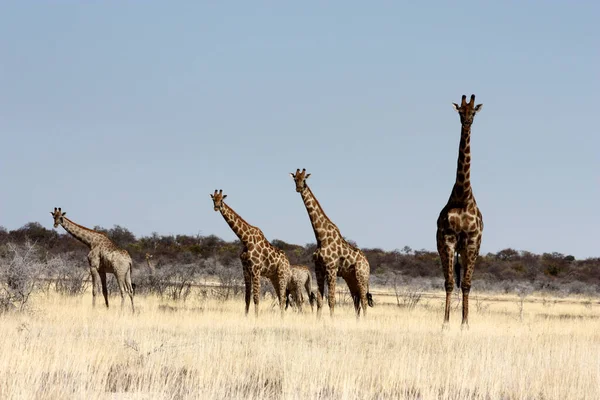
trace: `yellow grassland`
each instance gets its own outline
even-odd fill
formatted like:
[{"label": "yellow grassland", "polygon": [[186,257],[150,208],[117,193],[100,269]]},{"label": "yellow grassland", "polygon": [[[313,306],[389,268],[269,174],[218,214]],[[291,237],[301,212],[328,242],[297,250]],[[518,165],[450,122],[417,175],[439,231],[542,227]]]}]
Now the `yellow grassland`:
[{"label": "yellow grassland", "polygon": [[111,298],[111,308],[91,307],[91,294],[75,297],[41,293],[32,298],[30,312],[0,314],[0,399],[184,399],[188,398],[209,399],[519,399],[600,399],[600,306],[598,299],[552,298],[533,296],[526,297],[521,314],[517,296],[500,296],[472,293],[470,330],[460,331],[460,310],[452,310],[450,328],[442,332],[442,292],[425,295],[414,309],[398,307],[394,294],[374,290],[376,307],[369,309],[368,319],[357,321],[350,306],[339,306],[334,319],[330,319],[327,307],[319,321],[307,306],[303,314],[288,310],[283,320],[270,298],[262,301],[260,318],[244,317],[242,298],[222,302],[193,293],[185,303],[169,302],[154,296],[136,296],[137,313],[133,316],[129,307],[121,311],[117,297]]}]

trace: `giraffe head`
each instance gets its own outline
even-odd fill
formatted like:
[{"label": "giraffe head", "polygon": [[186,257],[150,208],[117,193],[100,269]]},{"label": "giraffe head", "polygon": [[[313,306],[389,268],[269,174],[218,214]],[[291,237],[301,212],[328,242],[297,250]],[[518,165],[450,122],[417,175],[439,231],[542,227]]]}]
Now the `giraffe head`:
[{"label": "giraffe head", "polygon": [[296,186],[296,191],[300,193],[306,188],[306,180],[310,177],[310,173],[307,174],[305,169],[299,170],[301,169],[297,169],[296,173],[290,173],[290,175],[295,182]]},{"label": "giraffe head", "polygon": [[213,200],[214,206],[214,210],[216,211],[220,211],[220,210],[223,205],[223,200],[228,196],[222,194],[222,189],[218,191],[216,189],[214,193],[210,195]]},{"label": "giraffe head", "polygon": [[67,215],[66,214],[66,212],[62,212],[61,209],[62,208],[57,208],[55,207],[53,212],[50,212],[54,219],[54,228],[56,228],[63,223],[63,216]]},{"label": "giraffe head", "polygon": [[459,114],[462,126],[469,126],[473,123],[474,115],[482,109],[482,104],[475,105],[475,96],[473,93],[468,104],[466,101],[466,95],[462,96],[461,106],[455,103],[452,103],[454,108]]}]

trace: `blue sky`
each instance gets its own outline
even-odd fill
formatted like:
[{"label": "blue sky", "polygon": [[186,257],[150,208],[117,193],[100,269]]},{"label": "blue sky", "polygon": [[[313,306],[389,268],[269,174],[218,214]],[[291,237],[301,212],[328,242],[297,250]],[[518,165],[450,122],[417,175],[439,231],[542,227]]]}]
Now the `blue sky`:
[{"label": "blue sky", "polygon": [[472,185],[484,218],[483,254],[509,247],[538,253],[556,251],[582,258],[599,256],[600,165],[598,123],[600,54],[598,50],[600,3],[523,1],[462,3],[450,2],[313,2],[243,2],[70,1],[0,2],[0,178],[3,184],[0,225],[13,230],[33,220],[51,228],[50,209],[60,205],[74,221],[87,226],[125,226],[137,234],[215,234],[230,241],[235,237],[221,216],[213,211],[209,193],[220,188],[228,195],[228,204],[249,222],[261,228],[268,238],[303,244],[315,241],[307,213],[288,173],[304,167],[312,174],[309,183],[324,209],[345,235],[363,247],[435,249],[436,220],[453,187],[461,123],[451,104],[474,92],[484,107],[475,120],[472,132]]}]

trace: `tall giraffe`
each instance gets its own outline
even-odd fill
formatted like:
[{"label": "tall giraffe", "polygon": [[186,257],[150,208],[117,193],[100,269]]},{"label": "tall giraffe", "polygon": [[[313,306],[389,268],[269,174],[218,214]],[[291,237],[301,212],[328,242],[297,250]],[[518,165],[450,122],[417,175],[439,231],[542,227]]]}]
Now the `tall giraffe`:
[{"label": "tall giraffe", "polygon": [[240,257],[242,263],[245,286],[245,314],[249,313],[250,297],[252,293],[255,307],[255,315],[258,316],[258,310],[260,295],[260,279],[262,275],[270,280],[278,297],[281,314],[283,317],[286,286],[291,274],[289,261],[283,251],[273,246],[265,237],[262,231],[258,228],[249,224],[223,201],[228,195],[223,195],[222,190],[216,191],[210,195],[213,200],[215,210],[220,212],[230,227],[242,242],[244,247]]},{"label": "tall giraffe", "polygon": [[131,300],[132,309],[135,313],[133,297],[134,291],[131,280],[132,260],[128,252],[118,247],[104,234],[87,228],[77,224],[65,217],[66,212],[62,212],[61,208],[54,207],[54,212],[50,212],[54,220],[54,229],[61,225],[69,234],[89,247],[90,251],[87,258],[90,266],[92,281],[93,307],[96,303],[96,296],[100,285],[105,301],[106,307],[109,307],[106,274],[111,273],[115,275],[120,291],[122,300],[121,307],[123,307],[125,299],[125,293],[128,294]]},{"label": "tall giraffe", "polygon": [[301,312],[304,299],[302,291],[303,286],[306,291],[312,311],[314,311],[314,304],[316,297],[312,289],[312,276],[309,268],[303,265],[291,265],[291,272],[289,281],[286,290],[286,303],[285,310],[291,304],[290,297]]},{"label": "tall giraffe", "polygon": [[[471,96],[469,104],[466,100],[466,95],[463,95],[461,105],[453,103],[454,108],[459,114],[461,122],[461,136],[458,159],[456,180],[450,197],[445,207],[441,211],[437,221],[437,230],[436,239],[445,279],[446,299],[444,321],[444,326],[449,322],[450,306],[455,277],[457,287],[461,287],[463,295],[463,304],[462,327],[468,327],[468,299],[475,262],[479,254],[483,228],[483,219],[474,197],[470,181],[471,149],[470,145],[471,127],[475,114],[482,109],[482,104],[475,105],[475,95]],[[464,275],[461,283],[461,262],[464,266]],[[460,264],[458,259],[460,254]]]},{"label": "tall giraffe", "polygon": [[367,304],[372,307],[373,303],[371,293],[369,293],[369,282],[370,268],[367,258],[361,250],[351,245],[344,239],[336,225],[327,217],[316,198],[306,183],[311,174],[307,174],[304,168],[301,172],[298,168],[296,173],[289,173],[295,182],[296,192],[300,193],[310,218],[317,242],[317,249],[313,255],[318,288],[317,301],[317,315],[320,316],[324,291],[325,280],[327,280],[328,292],[328,303],[330,310],[330,315],[333,316],[335,304],[335,289],[337,276],[341,276],[347,282],[353,301],[357,317],[360,316],[361,305],[365,317]]}]

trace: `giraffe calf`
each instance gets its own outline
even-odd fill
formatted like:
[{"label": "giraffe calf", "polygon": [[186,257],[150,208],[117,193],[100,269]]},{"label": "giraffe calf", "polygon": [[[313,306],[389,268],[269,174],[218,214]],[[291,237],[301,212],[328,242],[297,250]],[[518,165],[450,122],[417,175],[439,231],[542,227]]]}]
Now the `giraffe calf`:
[{"label": "giraffe calf", "polygon": [[285,309],[287,310],[288,307],[293,304],[302,312],[302,304],[304,303],[304,299],[302,291],[302,287],[304,287],[308,296],[311,309],[314,312],[314,305],[317,298],[311,288],[312,286],[312,276],[308,267],[299,265],[292,265],[290,277],[286,289],[286,304]]}]

